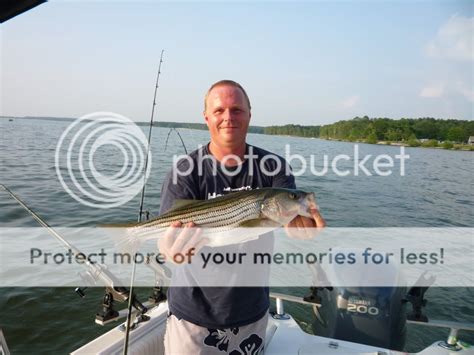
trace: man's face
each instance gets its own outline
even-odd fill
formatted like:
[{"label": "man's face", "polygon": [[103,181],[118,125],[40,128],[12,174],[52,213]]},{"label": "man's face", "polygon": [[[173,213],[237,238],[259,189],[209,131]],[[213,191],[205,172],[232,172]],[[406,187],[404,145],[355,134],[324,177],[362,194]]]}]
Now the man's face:
[{"label": "man's face", "polygon": [[212,89],[207,98],[207,107],[204,113],[205,118],[211,137],[211,141],[219,147],[226,148],[239,147],[245,144],[245,140],[251,116],[250,109],[243,93],[240,89],[233,86],[223,85]]}]

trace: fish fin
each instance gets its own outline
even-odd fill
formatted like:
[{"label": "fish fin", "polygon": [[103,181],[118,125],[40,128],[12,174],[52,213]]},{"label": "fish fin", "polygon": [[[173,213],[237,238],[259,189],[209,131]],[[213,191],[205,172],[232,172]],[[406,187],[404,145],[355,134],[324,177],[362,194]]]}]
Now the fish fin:
[{"label": "fish fin", "polygon": [[245,221],[240,224],[240,227],[250,228],[255,227],[277,227],[281,224],[270,219],[264,218],[256,218],[258,219],[253,219]]},{"label": "fish fin", "polygon": [[199,202],[202,202],[202,200],[183,199],[176,199],[173,204],[171,210],[172,210],[183,207],[192,205]]}]

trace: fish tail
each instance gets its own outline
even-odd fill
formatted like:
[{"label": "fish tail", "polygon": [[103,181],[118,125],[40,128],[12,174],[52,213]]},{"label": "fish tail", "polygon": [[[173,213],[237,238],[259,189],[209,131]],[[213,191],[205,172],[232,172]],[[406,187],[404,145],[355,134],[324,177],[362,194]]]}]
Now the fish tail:
[{"label": "fish tail", "polygon": [[124,234],[126,235],[121,236],[115,244],[115,249],[120,253],[127,253],[132,255],[134,254],[139,250],[143,243],[137,236],[131,235],[127,233]]},{"label": "fish tail", "polygon": [[[147,232],[133,227],[130,228],[124,228],[123,230],[124,234],[119,238],[115,245],[117,251],[124,253],[134,254],[140,250],[146,241],[153,240],[158,240],[161,236],[163,234],[163,230],[155,229],[152,231]],[[157,248],[155,243],[154,250]]]}]

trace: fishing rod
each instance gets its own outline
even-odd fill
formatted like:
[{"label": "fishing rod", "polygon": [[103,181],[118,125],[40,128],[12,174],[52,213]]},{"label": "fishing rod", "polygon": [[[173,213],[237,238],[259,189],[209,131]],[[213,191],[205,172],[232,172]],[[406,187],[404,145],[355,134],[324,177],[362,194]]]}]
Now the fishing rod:
[{"label": "fishing rod", "polygon": [[[87,276],[95,283],[99,280],[106,288],[106,293],[103,304],[103,312],[96,317],[96,321],[100,324],[107,322],[118,316],[118,312],[112,309],[112,304],[114,300],[121,302],[129,301],[140,313],[145,313],[147,310],[132,292],[121,286],[116,285],[124,284],[103,265],[91,262],[88,258],[83,258],[83,253],[76,247],[65,239],[35,212],[21,199],[12,191],[4,185],[0,183],[0,187],[5,191],[44,228],[67,250],[73,252],[76,260],[80,256],[80,264],[84,265],[87,269]],[[79,287],[74,290],[83,298],[85,288]]]},{"label": "fishing rod", "polygon": [[[146,185],[146,180],[149,156],[151,148],[151,143],[152,131],[154,119],[154,115],[156,103],[156,98],[159,85],[159,80],[161,72],[161,67],[163,62],[163,58],[164,50],[162,50],[161,53],[156,80],[155,88],[150,120],[149,130],[148,134],[147,151],[145,158],[145,161],[143,173],[143,185],[141,193],[140,205],[139,209],[138,220],[139,224],[142,220],[142,217],[144,213],[143,209]],[[124,344],[123,351],[123,355],[127,355],[128,351],[129,339],[130,327],[132,312],[133,301],[130,299],[128,304],[128,308],[126,324]],[[134,285],[134,281],[136,269],[135,255],[132,261],[132,270],[130,288],[130,293],[134,292],[133,291]],[[158,291],[160,294],[161,290],[159,287]]]},{"label": "fishing rod", "polygon": [[156,81],[153,101],[151,114],[149,130],[148,134],[147,151],[145,159],[143,178],[143,185],[141,193],[141,198],[138,219],[139,224],[142,221],[144,201],[146,185],[146,173],[148,166],[148,158],[151,148],[151,143],[152,129],[154,121],[154,114],[156,103],[156,98],[159,85],[159,79],[161,71],[161,66],[163,62],[163,58],[164,50],[162,50],[161,53]]},{"label": "fishing rod", "polygon": [[180,139],[180,140],[185,152],[185,154],[188,154],[187,151],[185,144],[180,134],[176,129],[177,128],[172,127],[169,131],[166,139],[164,151],[166,151],[168,145],[168,141],[171,133],[173,131],[175,131],[178,136]]}]

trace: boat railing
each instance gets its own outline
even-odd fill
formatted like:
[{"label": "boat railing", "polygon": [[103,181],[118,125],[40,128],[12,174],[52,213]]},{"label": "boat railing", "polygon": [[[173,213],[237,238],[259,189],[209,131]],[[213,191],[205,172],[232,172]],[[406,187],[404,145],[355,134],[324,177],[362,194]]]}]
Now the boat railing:
[{"label": "boat railing", "polygon": [[[466,322],[458,322],[442,320],[430,319],[427,321],[407,320],[407,324],[415,324],[423,326],[442,328],[448,328],[450,331],[447,340],[443,342],[439,346],[444,346],[449,349],[454,349],[458,343],[458,335],[460,330],[474,331],[474,323]],[[312,307],[321,307],[321,304],[313,301],[311,302],[306,300],[302,297],[274,292],[270,292],[270,298],[275,300],[275,312],[272,314],[275,319],[283,320],[291,318],[285,311],[284,302],[288,302],[311,306]],[[128,311],[124,309],[119,312],[117,317],[113,320],[118,320],[124,318]],[[158,304],[151,302],[145,302],[144,305],[150,309]],[[137,311],[132,312],[136,313]]]},{"label": "boat railing", "polygon": [[[411,320],[407,320],[407,323],[431,327],[448,328],[450,331],[447,339],[444,343],[446,348],[451,349],[455,348],[458,343],[458,334],[460,330],[474,331],[474,323],[466,322],[457,322],[431,319],[426,321]],[[269,297],[275,299],[276,307],[274,318],[279,319],[287,319],[290,317],[285,313],[283,301],[313,306],[311,307],[321,307],[321,304],[314,302],[308,302],[301,297],[284,294],[281,293],[271,292]],[[439,345],[443,347],[443,344]]]}]

